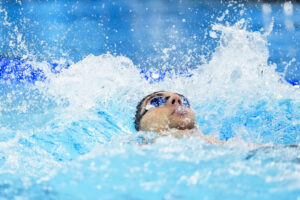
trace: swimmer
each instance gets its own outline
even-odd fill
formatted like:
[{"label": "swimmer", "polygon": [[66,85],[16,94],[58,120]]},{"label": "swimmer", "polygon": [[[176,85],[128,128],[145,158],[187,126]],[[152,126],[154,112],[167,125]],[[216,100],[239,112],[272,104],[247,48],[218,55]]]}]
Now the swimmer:
[{"label": "swimmer", "polygon": [[221,145],[226,142],[218,140],[212,136],[204,135],[199,128],[196,123],[195,115],[193,111],[187,98],[181,94],[170,92],[162,91],[158,91],[150,94],[145,97],[138,103],[135,118],[135,127],[137,131],[157,132],[160,136],[164,136],[171,135],[177,138],[184,138],[192,136],[198,136],[202,138],[207,142],[211,144],[217,144]]}]

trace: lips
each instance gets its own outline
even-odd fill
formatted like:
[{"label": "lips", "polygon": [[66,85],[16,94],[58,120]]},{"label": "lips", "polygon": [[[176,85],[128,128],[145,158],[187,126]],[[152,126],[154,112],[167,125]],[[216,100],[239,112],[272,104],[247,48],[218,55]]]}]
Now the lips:
[{"label": "lips", "polygon": [[180,116],[187,114],[187,113],[186,109],[182,106],[180,106],[176,108],[172,114],[173,114],[182,115]]}]

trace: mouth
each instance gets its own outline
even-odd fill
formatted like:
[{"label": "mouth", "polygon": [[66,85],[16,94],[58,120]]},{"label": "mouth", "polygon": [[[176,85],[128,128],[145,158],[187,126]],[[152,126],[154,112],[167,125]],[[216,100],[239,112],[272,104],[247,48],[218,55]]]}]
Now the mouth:
[{"label": "mouth", "polygon": [[172,115],[176,115],[183,116],[187,114],[187,113],[186,109],[182,106],[180,106],[176,108],[172,113]]}]

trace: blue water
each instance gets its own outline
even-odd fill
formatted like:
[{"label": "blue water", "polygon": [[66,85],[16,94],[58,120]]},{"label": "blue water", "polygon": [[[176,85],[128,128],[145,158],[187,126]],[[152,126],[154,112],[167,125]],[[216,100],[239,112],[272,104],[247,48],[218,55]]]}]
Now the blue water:
[{"label": "blue water", "polygon": [[[300,94],[299,89],[300,31],[300,3],[272,3],[201,1],[81,1],[0,1],[0,56],[0,199],[296,199],[300,198],[300,146],[290,144],[300,143]],[[155,143],[141,146],[137,142],[140,135],[151,138],[156,136],[152,133],[136,133],[133,124],[136,104],[146,95],[156,90],[167,90],[179,92],[188,97],[195,112],[197,121],[202,132],[229,142],[223,146],[209,145],[199,138],[178,139],[170,137],[158,138]],[[249,144],[259,144],[261,148],[255,148]]]}]

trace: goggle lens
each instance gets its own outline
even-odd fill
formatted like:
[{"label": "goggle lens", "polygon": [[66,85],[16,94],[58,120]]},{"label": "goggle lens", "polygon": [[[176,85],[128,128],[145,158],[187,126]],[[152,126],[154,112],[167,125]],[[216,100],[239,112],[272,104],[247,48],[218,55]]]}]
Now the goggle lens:
[{"label": "goggle lens", "polygon": [[164,97],[159,96],[161,97],[157,97],[153,98],[150,102],[150,106],[151,105],[155,107],[158,107],[164,105],[166,103],[167,99]]},{"label": "goggle lens", "polygon": [[182,97],[181,98],[183,105],[189,108],[190,106],[190,104],[188,100],[186,99],[188,98]]},{"label": "goggle lens", "polygon": [[[152,98],[146,107],[146,110],[150,110],[148,109],[159,107],[165,105],[168,99],[165,97],[161,96],[157,96],[157,97]],[[190,104],[187,98],[183,97],[181,97],[183,107],[184,106],[190,108]]]}]

